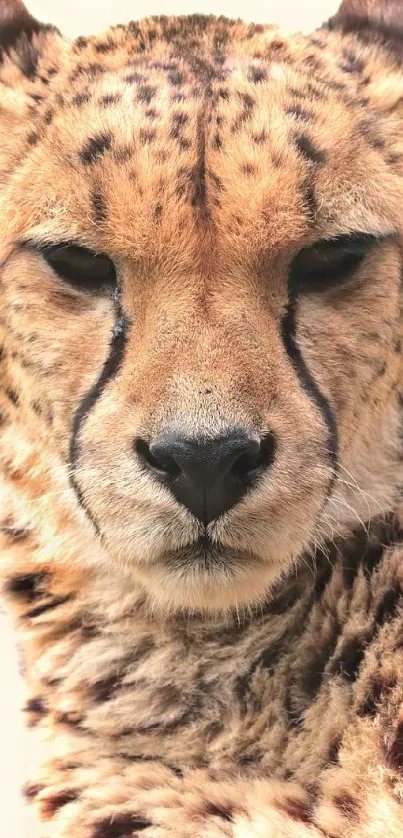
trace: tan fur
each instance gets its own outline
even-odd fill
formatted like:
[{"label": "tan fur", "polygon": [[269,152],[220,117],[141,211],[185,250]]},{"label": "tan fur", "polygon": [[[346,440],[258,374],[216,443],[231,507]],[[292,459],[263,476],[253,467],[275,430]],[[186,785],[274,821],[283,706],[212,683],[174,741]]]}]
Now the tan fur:
[{"label": "tan fur", "polygon": [[[4,44],[0,74],[0,271],[1,391],[0,569],[3,600],[14,616],[26,680],[30,755],[25,793],[38,812],[38,838],[219,838],[400,838],[403,829],[402,540],[400,497],[403,478],[401,432],[402,334],[401,313],[403,150],[403,78],[396,4],[351,3],[311,38],[212,17],[153,18],[70,44],[56,30],[41,28],[16,1],[0,10],[0,39]],[[168,424],[208,438],[238,425],[255,435],[274,434],[277,442],[274,463],[244,499],[206,528],[142,467],[132,448],[135,437],[156,440]],[[300,293],[296,305],[293,359],[284,335],[290,265],[298,252],[318,241],[354,232],[380,236],[350,284],[319,294]],[[119,299],[75,290],[56,276],[34,246],[62,241],[79,244],[112,258],[119,273]],[[71,438],[80,406],[97,383],[100,391],[79,424],[76,460],[71,461]],[[101,388],[102,379],[123,322],[126,342],[122,356]],[[329,451],[329,419],[324,402],[338,427],[338,463]],[[206,555],[194,546],[202,534],[215,544]]]}]

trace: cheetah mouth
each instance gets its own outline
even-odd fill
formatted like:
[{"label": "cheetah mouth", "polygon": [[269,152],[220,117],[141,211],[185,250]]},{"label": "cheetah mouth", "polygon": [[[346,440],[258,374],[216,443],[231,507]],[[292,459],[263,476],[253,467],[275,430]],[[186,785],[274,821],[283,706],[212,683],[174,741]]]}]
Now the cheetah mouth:
[{"label": "cheetah mouth", "polygon": [[208,536],[203,535],[190,545],[167,552],[162,556],[162,562],[169,570],[185,574],[190,574],[196,572],[204,572],[212,576],[217,573],[221,574],[225,573],[229,577],[241,568],[245,568],[245,565],[261,565],[262,561],[256,554],[230,547],[211,540]]}]

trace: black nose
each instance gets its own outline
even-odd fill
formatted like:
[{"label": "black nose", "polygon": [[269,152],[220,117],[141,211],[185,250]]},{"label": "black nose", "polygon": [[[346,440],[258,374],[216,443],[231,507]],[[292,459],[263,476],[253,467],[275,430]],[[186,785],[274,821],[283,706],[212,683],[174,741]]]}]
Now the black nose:
[{"label": "black nose", "polygon": [[237,503],[263,472],[273,461],[275,446],[274,437],[270,434],[261,439],[249,436],[244,430],[236,428],[219,437],[213,438],[189,437],[168,428],[159,440],[149,445],[142,439],[135,440],[135,450],[145,466],[167,486],[178,501],[186,507],[201,521],[206,524],[217,518]]}]

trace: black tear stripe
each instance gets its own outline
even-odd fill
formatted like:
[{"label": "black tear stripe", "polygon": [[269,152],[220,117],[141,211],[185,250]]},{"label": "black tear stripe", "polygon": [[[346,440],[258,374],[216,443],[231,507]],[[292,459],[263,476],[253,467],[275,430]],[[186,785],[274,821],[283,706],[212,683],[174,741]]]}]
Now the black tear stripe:
[{"label": "black tear stripe", "polygon": [[338,473],[338,431],[335,417],[327,397],[323,394],[310,371],[304,359],[296,337],[296,298],[293,294],[289,300],[286,311],[282,321],[282,338],[288,355],[295,371],[305,391],[321,412],[328,430],[328,437],[326,446],[328,458],[332,466],[333,472],[326,494],[326,501],[329,497]]},{"label": "black tear stripe", "polygon": [[116,316],[115,324],[113,330],[109,353],[98,379],[94,385],[82,400],[74,416],[69,454],[70,476],[70,483],[74,490],[80,505],[93,525],[96,533],[100,536],[100,530],[95,517],[87,505],[82,491],[77,481],[74,471],[80,455],[80,446],[79,435],[82,424],[88,417],[95,403],[99,399],[108,383],[118,371],[122,363],[127,337],[127,322],[121,307],[117,289],[114,296]]}]

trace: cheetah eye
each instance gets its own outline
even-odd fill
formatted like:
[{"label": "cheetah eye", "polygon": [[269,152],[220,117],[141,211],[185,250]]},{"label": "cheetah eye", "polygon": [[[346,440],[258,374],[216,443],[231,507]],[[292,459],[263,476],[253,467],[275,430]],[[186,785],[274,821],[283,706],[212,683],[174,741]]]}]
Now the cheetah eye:
[{"label": "cheetah eye", "polygon": [[116,283],[116,270],[112,261],[105,254],[97,254],[92,251],[78,245],[63,244],[59,245],[40,247],[40,253],[56,274],[75,288],[97,293],[105,291]]},{"label": "cheetah eye", "polygon": [[302,249],[292,261],[290,273],[290,288],[293,293],[317,293],[328,290],[352,278],[355,272],[363,261],[369,250],[375,246],[380,240],[374,235],[364,234],[340,236],[332,239],[321,241],[311,247]]}]

